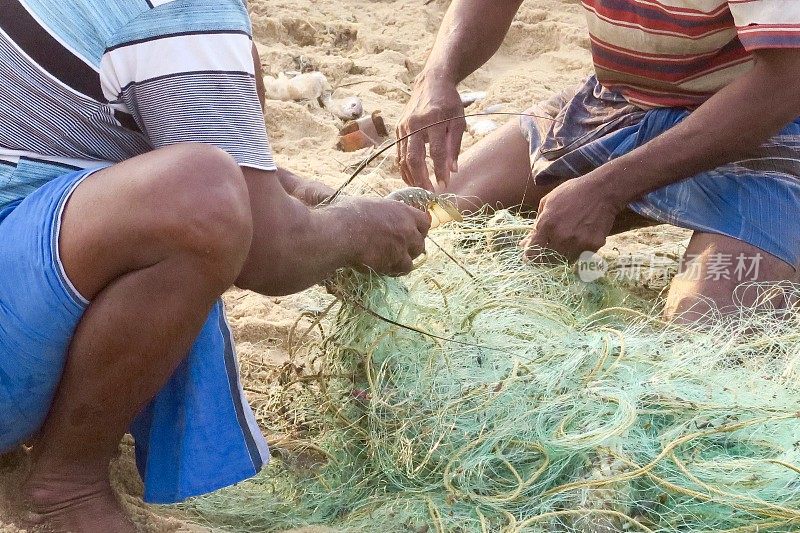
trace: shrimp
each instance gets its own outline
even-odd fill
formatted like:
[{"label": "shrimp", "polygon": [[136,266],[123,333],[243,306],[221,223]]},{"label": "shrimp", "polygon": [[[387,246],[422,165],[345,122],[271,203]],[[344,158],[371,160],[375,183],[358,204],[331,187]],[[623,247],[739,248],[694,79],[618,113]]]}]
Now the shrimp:
[{"label": "shrimp", "polygon": [[419,187],[407,187],[390,193],[386,198],[393,200],[400,201],[408,205],[429,213],[432,219],[431,230],[450,221],[462,222],[463,218],[454,201],[453,195],[445,194],[436,194]]}]

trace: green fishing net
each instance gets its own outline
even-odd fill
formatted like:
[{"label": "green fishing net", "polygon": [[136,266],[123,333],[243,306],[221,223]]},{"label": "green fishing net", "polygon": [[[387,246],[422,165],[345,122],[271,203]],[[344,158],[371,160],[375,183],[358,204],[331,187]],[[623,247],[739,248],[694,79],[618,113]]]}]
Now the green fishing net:
[{"label": "green fishing net", "polygon": [[569,266],[525,264],[511,243],[525,226],[512,220],[499,228],[476,222],[448,226],[434,233],[427,258],[410,276],[395,279],[342,271],[330,286],[338,299],[316,315],[310,328],[297,332],[294,358],[256,400],[275,453],[271,465],[255,479],[185,505],[200,521],[228,531],[278,531],[310,525],[323,525],[335,531],[418,532],[610,532],[614,531],[691,532],[800,531],[800,333],[797,316],[770,309],[771,296],[762,298],[760,305],[692,328],[661,322],[659,304],[637,296],[611,280],[582,283]]}]

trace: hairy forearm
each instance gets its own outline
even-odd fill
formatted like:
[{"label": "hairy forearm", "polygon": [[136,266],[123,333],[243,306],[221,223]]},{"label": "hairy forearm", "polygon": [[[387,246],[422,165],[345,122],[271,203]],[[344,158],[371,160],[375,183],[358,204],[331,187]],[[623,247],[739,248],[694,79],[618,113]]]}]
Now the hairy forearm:
[{"label": "hairy forearm", "polygon": [[598,188],[610,176],[614,176],[613,192],[617,204],[624,205],[654,190],[731,162],[748,158],[763,143],[800,115],[800,90],[796,82],[800,69],[800,61],[785,57],[786,52],[773,52],[758,55],[753,69],[716,94],[679,124],[642,146],[586,175],[586,180],[597,180]]},{"label": "hairy forearm", "polygon": [[267,295],[281,295],[296,292],[326,279],[338,269],[344,267],[369,269],[380,274],[398,275],[409,272],[413,266],[413,259],[424,252],[426,235],[430,225],[430,218],[428,214],[401,202],[376,198],[343,198],[333,205],[312,210],[286,193],[274,173],[244,167],[243,172],[248,189],[253,225],[253,237],[248,256],[236,282],[237,286]]},{"label": "hairy forearm", "polygon": [[287,222],[280,235],[276,236],[277,244],[271,247],[268,256],[262,259],[270,264],[266,269],[262,266],[257,287],[260,292],[272,295],[290,294],[305,289],[330,277],[337,269],[348,266],[355,266],[352,260],[353,255],[347,237],[348,219],[335,206],[317,210],[310,210],[300,205],[299,201],[292,199],[293,205],[287,215]]},{"label": "hairy forearm", "polygon": [[441,26],[435,43],[421,75],[424,78],[440,79],[457,84],[489,60],[500,47],[518,9],[523,0],[456,0],[451,3]]},{"label": "hairy forearm", "polygon": [[354,260],[353,215],[336,206],[313,210],[279,190],[281,186],[275,177],[263,172],[245,169],[245,175],[250,192],[253,215],[254,235],[250,254],[236,286],[269,295],[283,295],[299,291],[320,282],[342,267],[356,265]]}]

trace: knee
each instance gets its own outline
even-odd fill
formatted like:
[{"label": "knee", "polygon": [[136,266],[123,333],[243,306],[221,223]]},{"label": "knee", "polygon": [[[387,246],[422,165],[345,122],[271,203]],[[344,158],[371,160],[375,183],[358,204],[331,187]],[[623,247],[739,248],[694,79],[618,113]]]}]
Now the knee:
[{"label": "knee", "polygon": [[721,307],[728,303],[721,298],[722,294],[716,294],[716,291],[704,291],[698,287],[686,288],[679,282],[673,282],[666,300],[662,316],[664,320],[675,323],[684,324],[703,323],[708,322],[718,315]]},{"label": "knee", "polygon": [[230,156],[220,149],[205,145],[177,145],[169,149],[169,176],[156,185],[159,195],[170,200],[164,204],[162,236],[170,241],[174,248],[200,259],[199,264],[230,284],[241,268],[249,252],[252,236],[252,220],[248,190],[240,167]]}]

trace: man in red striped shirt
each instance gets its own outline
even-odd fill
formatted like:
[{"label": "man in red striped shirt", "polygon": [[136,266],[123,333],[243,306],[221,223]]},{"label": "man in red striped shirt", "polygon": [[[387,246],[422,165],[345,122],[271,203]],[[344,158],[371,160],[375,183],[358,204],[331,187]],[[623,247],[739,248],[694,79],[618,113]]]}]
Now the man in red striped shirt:
[{"label": "man in red striped shirt", "polygon": [[[795,280],[800,262],[800,58],[800,0],[581,0],[588,22],[595,73],[581,85],[531,109],[531,116],[510,123],[482,141],[458,160],[465,120],[453,120],[413,136],[399,145],[398,157],[405,182],[433,189],[425,158],[428,144],[438,187],[462,196],[462,207],[526,205],[538,211],[535,228],[522,243],[531,253],[541,247],[553,249],[571,259],[602,246],[608,235],[645,219],[695,230],[686,254],[694,259],[690,268],[675,279],[667,302],[667,315],[686,321],[704,317],[710,300],[722,311],[734,309],[741,276],[718,272],[720,257],[731,264],[742,258],[759,258],[758,281]],[[522,0],[454,0],[398,128],[398,136],[464,113],[455,86],[496,53]]]}]

